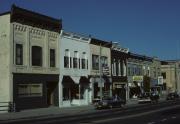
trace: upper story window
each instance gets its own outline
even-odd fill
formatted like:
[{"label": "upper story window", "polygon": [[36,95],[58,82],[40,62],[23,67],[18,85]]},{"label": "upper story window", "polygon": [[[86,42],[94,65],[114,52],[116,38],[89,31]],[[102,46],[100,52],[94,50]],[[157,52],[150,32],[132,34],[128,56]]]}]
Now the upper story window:
[{"label": "upper story window", "polygon": [[118,64],[118,75],[121,76],[121,61],[119,59]]},{"label": "upper story window", "polygon": [[73,68],[78,68],[78,53],[79,52],[75,51],[74,52],[73,64]]},{"label": "upper story window", "polygon": [[85,52],[83,52],[81,61],[81,65],[82,69],[86,69],[87,65],[86,67],[87,61],[86,62],[87,58],[87,57]]},{"label": "upper story window", "polygon": [[166,72],[162,72],[163,79],[166,79]]},{"label": "upper story window", "polygon": [[23,45],[21,44],[16,44],[16,65],[23,65]]},{"label": "upper story window", "polygon": [[32,46],[32,66],[42,66],[42,47],[36,46]]},{"label": "upper story window", "polygon": [[50,67],[55,67],[55,63],[56,65],[55,60],[56,62],[55,55],[55,49],[50,49]]},{"label": "upper story window", "polygon": [[97,55],[92,55],[92,69],[95,70],[99,70],[99,56]]},{"label": "upper story window", "polygon": [[114,58],[112,65],[112,75],[115,76],[116,76],[116,60]]},{"label": "upper story window", "polygon": [[103,67],[107,67],[108,65],[108,58],[105,56],[101,56],[101,66]]},{"label": "upper story window", "polygon": [[70,54],[69,49],[67,49],[65,50],[64,61],[64,67],[66,68],[70,68]]}]

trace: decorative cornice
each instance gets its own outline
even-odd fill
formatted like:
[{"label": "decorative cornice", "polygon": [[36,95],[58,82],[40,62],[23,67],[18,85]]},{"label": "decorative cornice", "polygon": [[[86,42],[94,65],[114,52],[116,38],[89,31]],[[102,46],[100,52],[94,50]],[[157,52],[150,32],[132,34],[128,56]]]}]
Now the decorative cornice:
[{"label": "decorative cornice", "polygon": [[58,19],[57,19],[47,16],[31,11],[18,7],[14,5],[13,5],[11,9],[11,23],[14,22],[16,22],[27,25],[40,28],[43,29],[49,30],[51,31],[58,32],[60,33],[62,26],[62,21]]},{"label": "decorative cornice", "polygon": [[58,36],[58,34],[57,33],[49,32],[48,32],[48,36],[53,38],[57,38]]},{"label": "decorative cornice", "polygon": [[16,31],[25,32],[27,28],[26,26],[16,24],[15,23],[14,28]]},{"label": "decorative cornice", "polygon": [[30,28],[30,33],[38,35],[45,36],[45,31],[43,31],[39,29],[34,28]]}]

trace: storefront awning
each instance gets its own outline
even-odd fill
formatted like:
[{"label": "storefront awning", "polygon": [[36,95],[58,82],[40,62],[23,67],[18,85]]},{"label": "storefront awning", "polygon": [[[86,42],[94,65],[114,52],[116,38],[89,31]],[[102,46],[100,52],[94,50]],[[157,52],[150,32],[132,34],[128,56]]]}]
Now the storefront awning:
[{"label": "storefront awning", "polygon": [[80,79],[80,84],[89,84],[90,83],[89,79],[85,76],[81,76]]},{"label": "storefront awning", "polygon": [[63,86],[66,86],[64,87],[69,86],[67,87],[72,86],[75,84],[71,77],[69,76],[63,76],[63,78],[62,82]]},{"label": "storefront awning", "polygon": [[78,76],[70,76],[74,82],[74,83],[79,84],[80,81],[80,77]]}]

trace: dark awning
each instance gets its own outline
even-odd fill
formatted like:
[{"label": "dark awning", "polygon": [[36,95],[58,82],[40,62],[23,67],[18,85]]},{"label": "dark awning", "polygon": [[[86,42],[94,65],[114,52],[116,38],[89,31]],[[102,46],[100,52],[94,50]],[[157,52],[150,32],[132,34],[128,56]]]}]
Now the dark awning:
[{"label": "dark awning", "polygon": [[80,80],[80,84],[89,84],[90,83],[89,79],[85,76],[81,76]]},{"label": "dark awning", "polygon": [[63,78],[62,83],[65,88],[67,86],[70,87],[72,86],[75,85],[75,83],[70,76],[63,76]]}]

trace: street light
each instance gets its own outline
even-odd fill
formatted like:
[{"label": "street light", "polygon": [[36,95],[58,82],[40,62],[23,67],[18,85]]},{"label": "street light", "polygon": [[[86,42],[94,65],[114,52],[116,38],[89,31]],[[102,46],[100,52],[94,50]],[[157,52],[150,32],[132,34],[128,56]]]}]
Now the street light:
[{"label": "street light", "polygon": [[102,65],[101,61],[102,51],[102,47],[104,47],[108,45],[112,44],[112,42],[109,42],[103,45],[100,43],[100,47],[99,52],[100,53],[99,58],[99,68],[100,72],[99,70],[100,78],[100,99],[102,100],[103,95],[102,84],[103,83],[102,80]]}]

